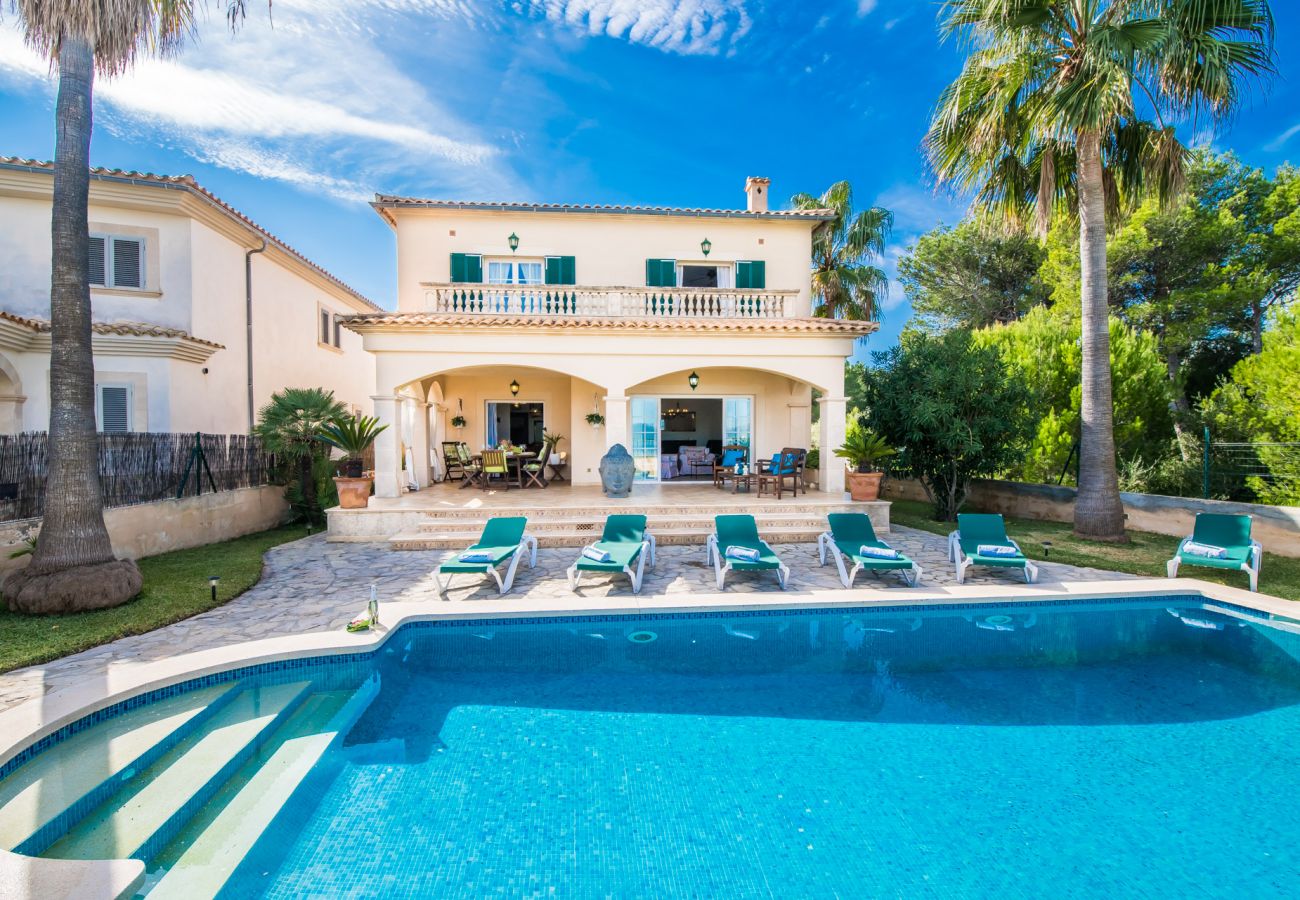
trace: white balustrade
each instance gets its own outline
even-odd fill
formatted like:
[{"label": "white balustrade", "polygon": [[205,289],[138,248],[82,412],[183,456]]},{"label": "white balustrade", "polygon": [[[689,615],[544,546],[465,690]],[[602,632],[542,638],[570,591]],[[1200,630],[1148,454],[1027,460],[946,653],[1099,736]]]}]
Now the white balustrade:
[{"label": "white balustrade", "polygon": [[441,314],[544,317],[571,319],[602,317],[700,319],[778,319],[792,314],[797,291],[678,288],[613,288],[549,285],[524,286],[519,285],[447,284],[426,283],[426,311]]}]

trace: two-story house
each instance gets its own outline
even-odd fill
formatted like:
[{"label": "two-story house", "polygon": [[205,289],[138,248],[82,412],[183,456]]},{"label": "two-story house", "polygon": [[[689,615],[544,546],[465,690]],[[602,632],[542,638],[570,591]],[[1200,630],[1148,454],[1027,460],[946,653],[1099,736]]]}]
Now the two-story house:
[{"label": "two-story house", "polygon": [[[338,325],[343,316],[379,310],[377,306],[186,176],[178,178],[95,168],[90,183],[90,271],[97,416],[102,431],[245,433],[272,393],[286,387],[325,387],[354,409],[369,409],[374,380],[374,360],[361,348],[361,338]],[[53,171],[49,163],[0,157],[0,220],[5,238],[0,244],[0,433],[46,430],[49,418],[49,346],[50,224]]]},{"label": "two-story house", "polygon": [[[699,460],[723,445],[745,444],[756,457],[810,444],[814,388],[822,405],[820,446],[838,447],[845,428],[844,364],[857,338],[874,330],[876,324],[813,318],[809,281],[813,232],[833,218],[829,210],[770,210],[767,179],[749,178],[744,210],[439,201],[381,195],[371,204],[397,234],[398,311],[357,315],[344,320],[376,357],[376,415],[395,426],[382,435],[376,449],[376,493],[395,497],[407,483],[427,484],[431,473],[421,465],[404,474],[404,463],[434,457],[443,440],[463,440],[475,448],[510,442],[539,445],[543,431],[563,433],[574,484],[599,483],[599,458],[616,442],[632,451],[641,481],[675,483],[706,477]],[[842,467],[825,465],[820,487],[836,495],[844,489]],[[595,427],[586,420],[592,412],[604,418]]]}]

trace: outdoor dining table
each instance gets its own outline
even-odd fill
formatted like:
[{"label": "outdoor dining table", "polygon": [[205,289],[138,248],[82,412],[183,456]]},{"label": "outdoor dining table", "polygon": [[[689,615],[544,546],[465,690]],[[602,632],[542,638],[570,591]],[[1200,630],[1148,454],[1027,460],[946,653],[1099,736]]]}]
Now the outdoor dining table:
[{"label": "outdoor dining table", "polygon": [[[538,454],[533,451],[506,451],[507,466],[513,463],[516,484],[523,488],[522,467],[526,462],[537,458]],[[482,459],[482,451],[472,454],[471,459],[481,467]],[[469,481],[461,484],[462,488],[468,486]]]}]

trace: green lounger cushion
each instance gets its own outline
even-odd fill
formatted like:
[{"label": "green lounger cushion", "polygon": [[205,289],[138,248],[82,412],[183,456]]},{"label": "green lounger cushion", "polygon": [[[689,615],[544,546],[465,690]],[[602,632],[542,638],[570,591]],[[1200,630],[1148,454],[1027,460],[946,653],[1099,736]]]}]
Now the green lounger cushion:
[{"label": "green lounger cushion", "polygon": [[645,515],[628,514],[607,516],[601,540],[591,545],[610,554],[611,560],[603,562],[580,556],[576,564],[579,571],[620,572],[632,565],[640,554],[645,537],[647,519]]},{"label": "green lounger cushion", "polygon": [[[725,565],[729,563],[732,569],[738,571],[779,569],[781,564],[779,559],[769,546],[759,538],[755,518],[751,515],[723,515],[714,517],[717,536],[717,551]],[[731,546],[748,547],[757,550],[760,554],[760,559],[753,561],[733,559],[725,556],[726,549]]]},{"label": "green lounger cushion", "polygon": [[860,555],[859,550],[864,545],[888,549],[889,545],[877,538],[869,516],[862,513],[831,513],[828,517],[832,538],[841,553],[863,569],[887,570],[910,569],[914,562],[901,553],[894,559],[883,559]]},{"label": "green lounger cushion", "polygon": [[995,566],[1023,568],[1028,559],[1021,554],[1010,556],[993,556],[981,555],[976,551],[980,544],[990,544],[1012,546],[1011,542],[1006,534],[1004,521],[1001,515],[993,514],[958,514],[959,542],[963,553],[976,564],[987,566]]},{"label": "green lounger cushion", "polygon": [[1247,515],[1201,513],[1196,516],[1192,541],[1201,544],[1221,547],[1226,550],[1226,558],[1212,558],[1184,552],[1180,547],[1177,555],[1183,563],[1223,569],[1239,570],[1243,563],[1250,563],[1252,554],[1251,517]]},{"label": "green lounger cushion", "polygon": [[478,542],[461,552],[482,551],[492,554],[492,562],[461,562],[455,558],[439,565],[439,571],[445,573],[482,573],[500,565],[511,557],[518,549],[523,537],[527,521],[526,517],[502,517],[490,519],[485,526]]}]

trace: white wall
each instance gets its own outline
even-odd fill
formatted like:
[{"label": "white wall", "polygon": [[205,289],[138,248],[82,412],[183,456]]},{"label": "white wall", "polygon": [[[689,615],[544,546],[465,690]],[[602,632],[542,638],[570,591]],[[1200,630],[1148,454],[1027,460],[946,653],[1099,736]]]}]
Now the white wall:
[{"label": "white wall", "polygon": [[[800,290],[797,315],[809,314],[811,234],[816,222],[805,220],[707,218],[684,216],[592,215],[403,209],[391,211],[397,220],[399,310],[420,312],[425,304],[423,282],[449,282],[451,252],[511,257],[506,238],[513,232],[521,239],[515,258],[574,255],[577,284],[589,286],[644,286],[647,258],[669,258],[684,262],[716,264],[745,260],[765,260],[767,289]],[[706,259],[699,248],[705,237],[712,242],[711,253]]]},{"label": "white wall", "polygon": [[[197,338],[225,345],[203,363],[160,356],[95,354],[97,382],[126,380],[136,385],[135,430],[243,433],[248,429],[244,240],[255,241],[242,227],[237,238],[178,210],[136,209],[95,201],[107,188],[92,181],[91,228],[146,236],[146,270],[151,276],[145,291],[92,289],[92,310],[96,322],[140,322],[184,330]],[[339,349],[318,344],[320,306],[339,316],[358,312],[362,308],[303,276],[290,258],[275,247],[253,257],[254,333],[254,411],[283,387],[324,387],[352,408],[369,411],[375,387],[374,358],[362,348],[362,337],[343,328]],[[0,245],[0,309],[22,316],[49,319],[50,241],[50,200],[0,194],[0,224],[7,238]],[[21,382],[21,414],[15,402],[1,402],[11,430],[45,430],[49,420],[48,353],[0,350]],[[142,201],[177,202],[178,192],[155,187],[114,185],[110,197],[128,189]],[[49,189],[49,176],[32,174],[24,190]]]}]

